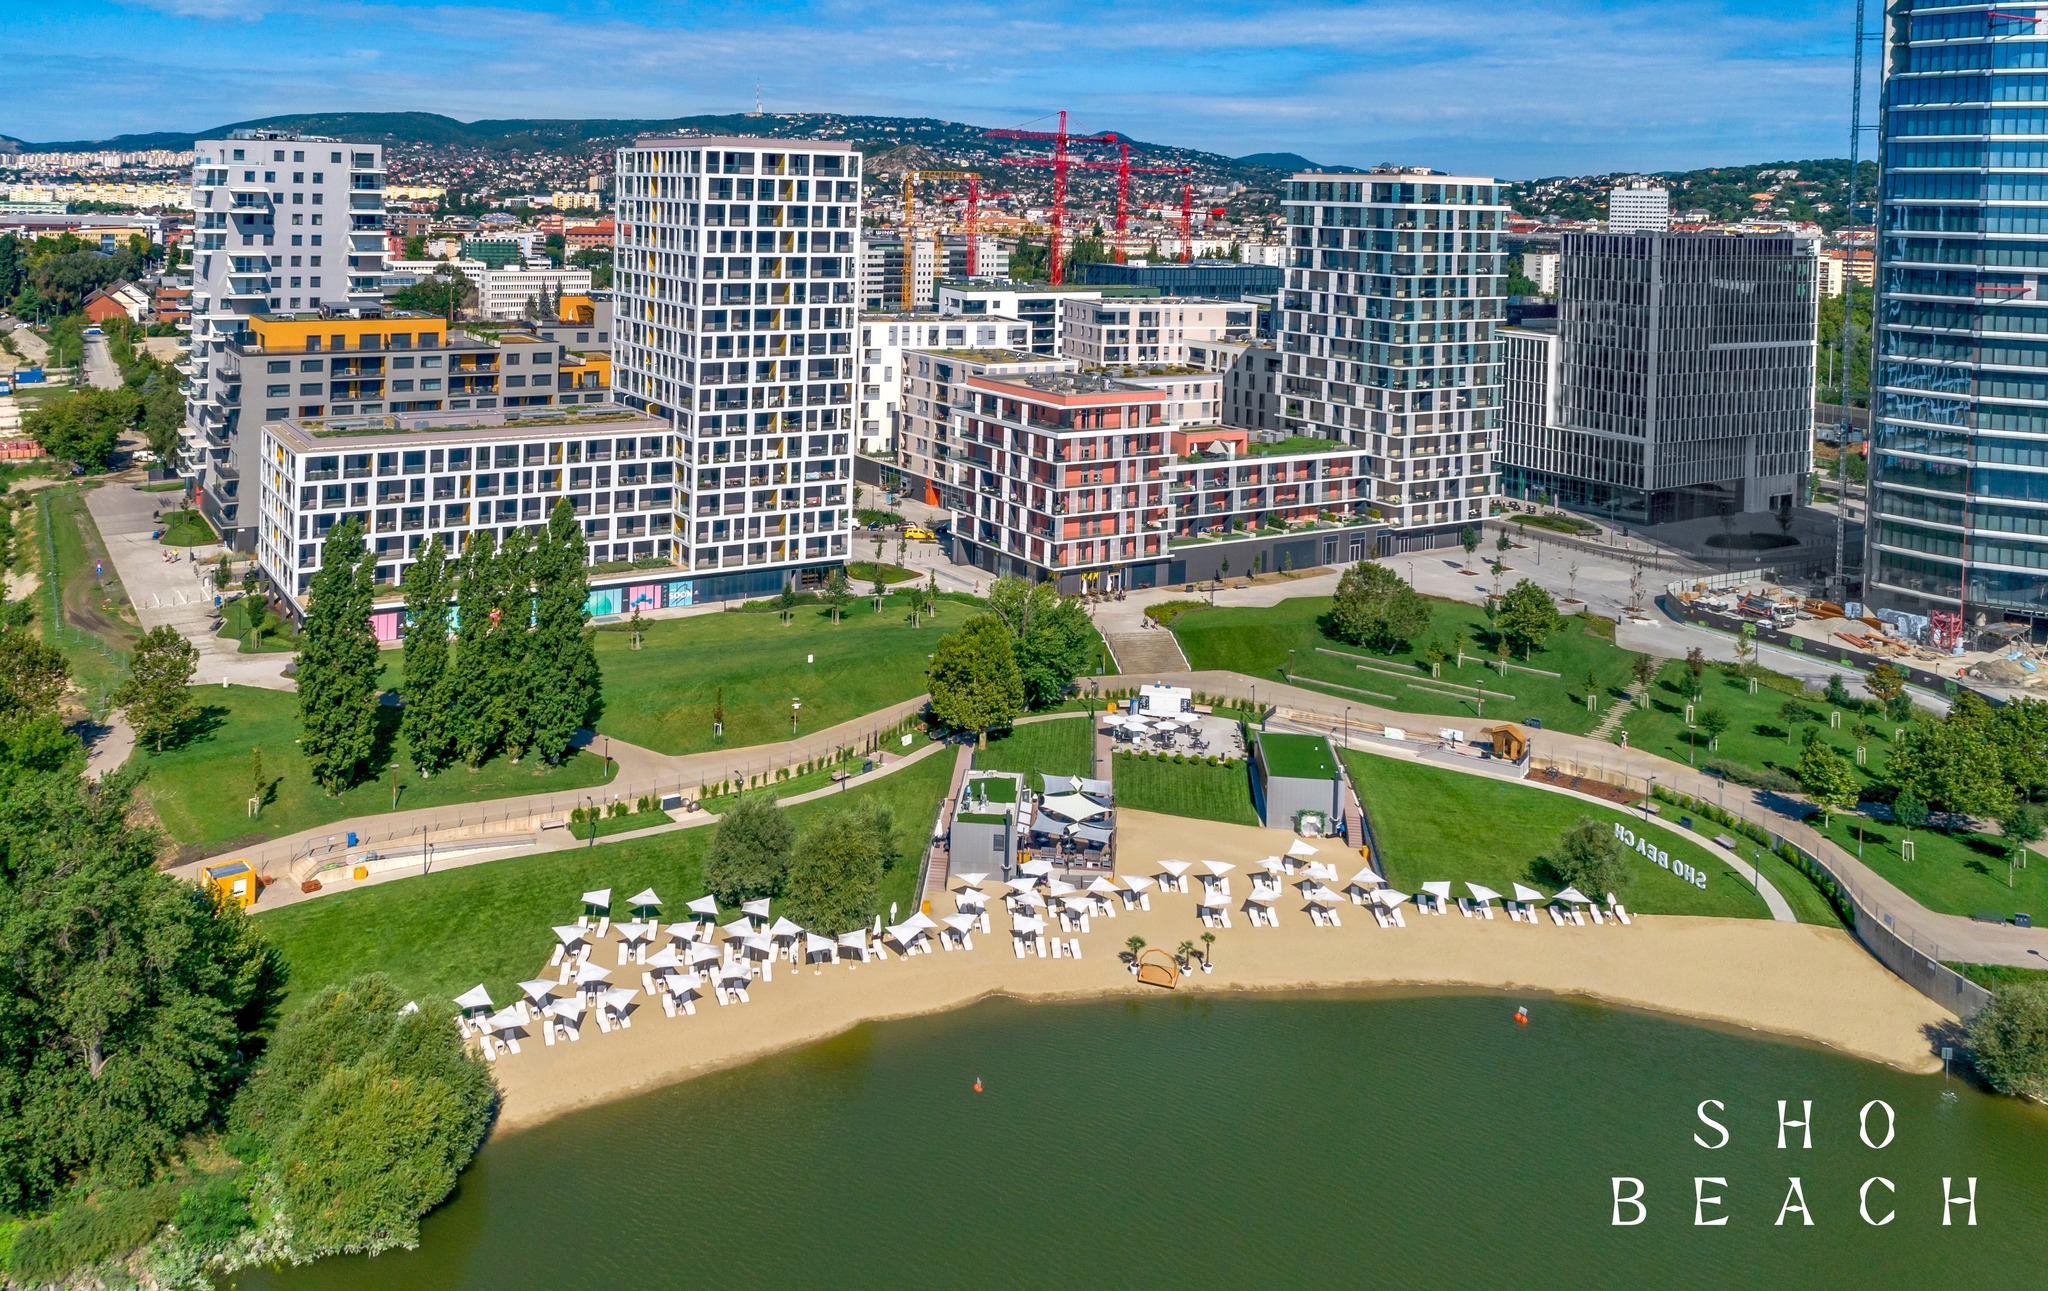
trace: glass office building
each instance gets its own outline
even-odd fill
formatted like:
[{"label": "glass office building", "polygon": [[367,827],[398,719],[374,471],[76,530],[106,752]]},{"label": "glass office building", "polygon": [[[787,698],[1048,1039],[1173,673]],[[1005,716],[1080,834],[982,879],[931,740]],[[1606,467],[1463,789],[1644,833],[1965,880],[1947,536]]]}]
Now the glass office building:
[{"label": "glass office building", "polygon": [[2048,270],[2048,10],[2015,16],[1994,6],[1892,0],[1886,16],[1881,134],[1880,266],[1865,598],[1874,605],[1963,615],[1965,622],[2048,621],[2048,297],[2042,293]]}]

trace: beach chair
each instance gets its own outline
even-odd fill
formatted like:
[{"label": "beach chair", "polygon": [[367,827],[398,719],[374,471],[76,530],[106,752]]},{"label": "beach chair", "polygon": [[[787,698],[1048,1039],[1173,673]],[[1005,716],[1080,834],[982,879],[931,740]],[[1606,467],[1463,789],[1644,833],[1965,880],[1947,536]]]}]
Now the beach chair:
[{"label": "beach chair", "polygon": [[588,929],[590,925],[590,916],[586,913],[578,916],[576,922],[576,926],[580,929]]},{"label": "beach chair", "polygon": [[1051,958],[1060,959],[1065,957],[1065,951],[1066,943],[1065,939],[1054,937],[1051,942]]},{"label": "beach chair", "polygon": [[1395,926],[1405,929],[1406,925],[1404,912],[1398,907],[1390,912],[1390,916]]},{"label": "beach chair", "polygon": [[1550,906],[1543,908],[1553,923],[1558,926],[1564,926],[1565,921],[1554,906]]},{"label": "beach chair", "polygon": [[731,1002],[729,994],[722,982],[714,981],[713,988],[716,999],[721,1007],[728,1006]]},{"label": "beach chair", "polygon": [[1582,910],[1575,906],[1570,912],[1571,917],[1574,924],[1582,927],[1587,926],[1587,920]]},{"label": "beach chair", "polygon": [[544,1046],[551,1047],[556,1044],[555,1022],[550,1018],[543,1021],[543,1030]]},{"label": "beach chair", "polygon": [[1457,898],[1457,904],[1462,916],[1468,918],[1473,917],[1473,909],[1469,899],[1460,897],[1462,898]]},{"label": "beach chair", "polygon": [[1071,939],[1069,942],[1069,957],[1077,960],[1082,958],[1081,944],[1078,939]]},{"label": "beach chair", "polygon": [[1606,920],[1598,906],[1590,906],[1588,911],[1595,926],[1605,926]]},{"label": "beach chair", "polygon": [[1013,936],[1012,942],[1016,957],[1020,960],[1026,958],[1023,939],[1019,938]]},{"label": "beach chair", "polygon": [[665,990],[659,997],[665,1016],[672,1018],[676,1015],[675,1001]]},{"label": "beach chair", "polygon": [[1388,927],[1389,923],[1383,910],[1375,906],[1371,908],[1373,915],[1378,926],[1382,928]]},{"label": "beach chair", "polygon": [[572,970],[575,966],[573,961],[565,959],[561,962],[557,980],[557,984],[567,984],[571,978]]},{"label": "beach chair", "polygon": [[601,940],[607,933],[610,926],[610,916],[607,914],[600,917],[596,931],[596,936]]},{"label": "beach chair", "polygon": [[487,1061],[495,1062],[497,1058],[493,1038],[485,1035],[482,1046],[482,1056]]},{"label": "beach chair", "polygon": [[1632,925],[1632,919],[1623,905],[1616,903],[1612,908],[1613,915],[1623,926]]},{"label": "beach chair", "polygon": [[510,1037],[505,1042],[507,1049],[513,1054],[517,1054],[521,1052],[520,1043],[516,1037]]},{"label": "beach chair", "polygon": [[566,948],[564,944],[558,942],[557,946],[554,949],[548,963],[550,967],[560,964],[563,960]]},{"label": "beach chair", "polygon": [[750,1003],[750,993],[745,985],[740,985],[733,989],[732,994],[742,1003]]},{"label": "beach chair", "polygon": [[602,1033],[610,1033],[612,1026],[609,1011],[600,1006],[597,1010],[597,1024]]},{"label": "beach chair", "polygon": [[1222,925],[1226,930],[1232,927],[1230,915],[1227,909],[1224,909],[1219,912],[1219,917]]},{"label": "beach chair", "polygon": [[1047,938],[1042,934],[1035,936],[1035,950],[1037,957],[1043,959],[1048,957]]},{"label": "beach chair", "polygon": [[686,996],[680,1001],[680,1006],[684,1014],[688,1016],[694,1016],[696,1012],[694,996]]}]

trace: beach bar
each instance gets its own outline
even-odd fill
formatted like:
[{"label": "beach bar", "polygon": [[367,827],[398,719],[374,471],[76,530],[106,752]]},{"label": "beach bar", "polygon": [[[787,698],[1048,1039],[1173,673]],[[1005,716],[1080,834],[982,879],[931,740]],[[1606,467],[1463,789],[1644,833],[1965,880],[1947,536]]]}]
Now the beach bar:
[{"label": "beach bar", "polygon": [[1322,736],[1261,731],[1254,734],[1251,748],[1252,784],[1255,806],[1267,828],[1286,828],[1314,834],[1327,832],[1332,822],[1342,820],[1338,773],[1328,740]]}]

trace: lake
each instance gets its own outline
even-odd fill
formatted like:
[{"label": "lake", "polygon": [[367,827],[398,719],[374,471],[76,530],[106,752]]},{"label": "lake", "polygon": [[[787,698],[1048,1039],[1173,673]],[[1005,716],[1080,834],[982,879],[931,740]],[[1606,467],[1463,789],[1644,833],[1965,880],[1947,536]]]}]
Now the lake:
[{"label": "lake", "polygon": [[[264,1291],[473,1288],[572,1291],[691,1285],[1014,1286],[1308,1285],[1523,1287],[1920,1286],[2040,1279],[2048,1234],[2048,1110],[1795,1044],[1573,1001],[1478,994],[1382,993],[1152,999],[1051,1005],[994,1000],[957,1013],[861,1027],[833,1040],[494,1140],[465,1174],[458,1194],[426,1221],[419,1250],[244,1274],[236,1285]],[[1813,1100],[1811,1150],[1777,1148],[1778,1100]],[[1976,1226],[1942,1226],[1943,1176],[1976,1178]],[[1875,1099],[1896,1110],[1896,1138],[1879,1150],[1858,1142],[1858,1111]],[[1641,1179],[1647,1212],[1641,1225],[1613,1227],[1613,1175]],[[1709,1188],[1725,1226],[1695,1227],[1694,1176],[1726,1178]],[[1814,1223],[1773,1225],[1796,1175]],[[1708,1098],[1731,1139],[1722,1149],[1694,1110]],[[1874,1175],[1868,1207],[1882,1228],[1859,1219],[1859,1188]],[[1885,1142],[1886,1114],[1871,1110],[1870,1138]]]}]

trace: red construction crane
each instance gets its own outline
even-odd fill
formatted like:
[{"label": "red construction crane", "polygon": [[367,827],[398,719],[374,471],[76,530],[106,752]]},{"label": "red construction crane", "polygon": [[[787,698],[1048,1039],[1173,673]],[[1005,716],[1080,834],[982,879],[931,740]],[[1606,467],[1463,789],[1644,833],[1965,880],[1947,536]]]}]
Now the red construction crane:
[{"label": "red construction crane", "polygon": [[1181,217],[1182,253],[1180,258],[1182,263],[1191,263],[1193,246],[1192,239],[1192,184],[1184,182]]},{"label": "red construction crane", "polygon": [[1118,136],[1112,133],[1090,136],[1069,136],[1067,129],[1068,112],[1063,110],[1058,113],[1058,129],[1053,132],[1006,129],[986,131],[988,137],[1024,140],[1052,141],[1054,145],[1053,158],[1005,158],[1001,164],[1033,165],[1050,165],[1054,171],[1054,191],[1051,212],[1049,243],[1050,282],[1055,287],[1063,282],[1062,250],[1066,208],[1067,176],[1071,163],[1068,151],[1070,144],[1118,142]]},{"label": "red construction crane", "polygon": [[[1148,173],[1183,175],[1192,173],[1192,167],[1162,166],[1130,166],[1128,158],[1128,144],[1118,141],[1123,150],[1119,162],[1069,159],[1068,169],[1114,172],[1118,174],[1118,188],[1115,218],[1116,249],[1114,258],[1121,264],[1126,260],[1124,245],[1128,226],[1129,192],[1129,176],[1134,173]],[[1053,164],[1043,158],[1005,158],[1001,164],[1041,166]]]}]

